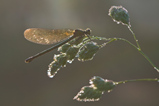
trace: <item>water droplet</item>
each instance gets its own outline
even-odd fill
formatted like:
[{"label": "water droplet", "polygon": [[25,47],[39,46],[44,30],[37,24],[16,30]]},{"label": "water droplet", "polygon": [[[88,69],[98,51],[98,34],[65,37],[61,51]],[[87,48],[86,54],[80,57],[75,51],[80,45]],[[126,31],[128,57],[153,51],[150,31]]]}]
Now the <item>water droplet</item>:
[{"label": "water droplet", "polygon": [[113,90],[109,90],[107,91],[108,93],[112,91]]},{"label": "water droplet", "polygon": [[88,83],[93,84],[93,82],[91,81]]},{"label": "water droplet", "polygon": [[49,78],[53,78],[54,76],[53,74],[52,76],[50,69],[49,71],[48,69],[47,74]]},{"label": "water droplet", "polygon": [[156,67],[154,67],[155,71],[156,69],[158,73],[159,71],[159,69]]},{"label": "water droplet", "polygon": [[120,24],[120,22],[117,22],[117,24]]},{"label": "water droplet", "polygon": [[67,62],[71,64],[72,63],[74,59],[70,60],[67,60]]}]

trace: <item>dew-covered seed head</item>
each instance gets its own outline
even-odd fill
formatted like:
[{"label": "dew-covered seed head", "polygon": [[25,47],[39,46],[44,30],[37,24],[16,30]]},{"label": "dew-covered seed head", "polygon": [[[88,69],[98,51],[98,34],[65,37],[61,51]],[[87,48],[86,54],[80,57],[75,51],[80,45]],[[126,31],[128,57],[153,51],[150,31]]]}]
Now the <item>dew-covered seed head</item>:
[{"label": "dew-covered seed head", "polygon": [[116,24],[123,23],[121,24],[126,25],[130,27],[131,26],[130,23],[130,18],[128,12],[124,7],[120,6],[112,6],[109,10],[109,14],[107,15],[111,16],[115,23],[116,22],[118,23]]}]

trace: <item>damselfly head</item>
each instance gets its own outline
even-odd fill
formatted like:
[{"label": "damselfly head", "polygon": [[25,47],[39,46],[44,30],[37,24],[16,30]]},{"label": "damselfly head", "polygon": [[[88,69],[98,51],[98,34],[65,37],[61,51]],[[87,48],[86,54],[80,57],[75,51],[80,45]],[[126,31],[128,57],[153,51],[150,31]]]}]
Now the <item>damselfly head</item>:
[{"label": "damselfly head", "polygon": [[87,35],[90,35],[91,31],[88,27],[85,31],[86,36]]},{"label": "damselfly head", "polygon": [[74,33],[74,36],[80,36],[85,35],[83,36],[87,35],[90,35],[91,31],[88,27],[86,30],[76,29]]}]

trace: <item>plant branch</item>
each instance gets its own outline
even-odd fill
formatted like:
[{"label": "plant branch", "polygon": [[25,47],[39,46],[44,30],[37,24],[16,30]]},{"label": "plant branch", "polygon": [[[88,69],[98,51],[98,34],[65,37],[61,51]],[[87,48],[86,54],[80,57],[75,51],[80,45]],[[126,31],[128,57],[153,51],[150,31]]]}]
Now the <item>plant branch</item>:
[{"label": "plant branch", "polygon": [[124,84],[128,82],[132,82],[143,81],[155,81],[159,82],[159,79],[158,78],[152,79],[148,78],[150,79],[140,79],[128,80],[116,82],[116,84]]},{"label": "plant branch", "polygon": [[141,49],[141,48],[139,44],[137,39],[136,38],[135,34],[131,28],[131,27],[128,26],[128,28],[132,34],[135,40],[138,47],[139,52]]},{"label": "plant branch", "polygon": [[[120,40],[126,42],[132,46],[140,52],[146,59],[153,67],[156,71],[157,70],[158,73],[159,71],[159,70],[152,62],[144,53],[139,47],[140,47],[137,40],[136,39],[138,46],[138,47],[134,45],[134,44],[127,40],[123,38],[106,38],[102,37],[92,36],[91,39],[94,40],[102,40],[109,41],[105,43],[108,44],[114,41]],[[135,34],[132,32],[135,38],[136,40]],[[132,30],[131,29],[131,31],[132,31]]]}]

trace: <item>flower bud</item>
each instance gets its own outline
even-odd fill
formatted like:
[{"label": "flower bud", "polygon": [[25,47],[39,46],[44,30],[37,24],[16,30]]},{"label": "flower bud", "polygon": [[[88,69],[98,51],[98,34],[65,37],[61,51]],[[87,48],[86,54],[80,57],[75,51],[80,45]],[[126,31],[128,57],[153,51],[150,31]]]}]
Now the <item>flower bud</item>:
[{"label": "flower bud", "polygon": [[126,25],[130,27],[131,25],[130,24],[130,20],[128,12],[124,7],[120,6],[112,6],[109,10],[109,14],[107,15],[111,16],[115,23],[116,22],[118,23],[116,24],[123,23],[121,24]]},{"label": "flower bud", "polygon": [[73,98],[79,101],[86,101],[84,102],[89,101],[98,101],[101,96],[102,96],[103,92],[97,90],[90,86],[85,86],[81,88],[83,89],[79,90],[81,91]]},{"label": "flower bud", "polygon": [[96,87],[97,90],[102,91],[110,91],[115,87],[115,83],[113,81],[109,80],[105,80],[102,78],[98,76],[94,76],[91,80],[90,78],[90,84],[91,84],[95,87]]},{"label": "flower bud", "polygon": [[93,59],[94,55],[96,54],[100,47],[99,48],[99,44],[98,46],[95,42],[90,42],[86,44],[85,44],[79,52],[78,56],[78,60],[81,61],[87,61]]},{"label": "flower bud", "polygon": [[58,51],[62,52],[63,53],[64,53],[68,50],[71,45],[67,43],[63,45],[58,48]]},{"label": "flower bud", "polygon": [[54,61],[52,62],[51,62],[49,66],[47,67],[49,67],[47,71],[48,76],[51,78],[53,78],[57,72],[61,67],[62,66],[58,66],[60,65],[55,61]]},{"label": "flower bud", "polygon": [[68,57],[67,57],[65,53],[61,53],[63,54],[54,55],[54,59],[58,64],[60,66],[65,67],[67,62]]},{"label": "flower bud", "polygon": [[71,63],[73,59],[74,59],[77,54],[79,50],[79,47],[75,46],[70,47],[67,51],[66,54],[68,58],[68,62]]}]

